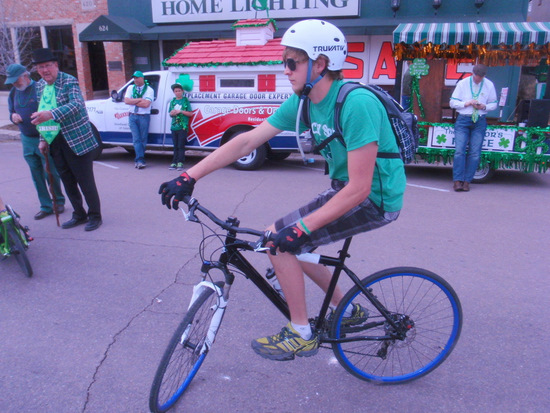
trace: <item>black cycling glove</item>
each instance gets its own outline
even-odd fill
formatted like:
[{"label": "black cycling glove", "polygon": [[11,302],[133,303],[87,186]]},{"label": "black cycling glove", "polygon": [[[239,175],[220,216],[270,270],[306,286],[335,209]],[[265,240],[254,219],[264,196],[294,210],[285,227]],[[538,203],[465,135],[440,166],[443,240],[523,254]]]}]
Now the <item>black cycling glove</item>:
[{"label": "black cycling glove", "polygon": [[310,236],[296,225],[289,227],[285,228],[278,233],[274,235],[275,239],[273,240],[273,244],[270,248],[270,253],[275,254],[278,247],[280,252],[284,252],[295,253],[299,251],[301,246],[305,243],[310,240]]},{"label": "black cycling glove", "polygon": [[161,194],[161,200],[162,204],[167,206],[168,209],[172,208],[177,211],[178,205],[185,195],[192,195],[194,187],[196,181],[187,174],[187,172],[184,172],[178,177],[168,182],[164,182],[160,187],[158,193]]}]

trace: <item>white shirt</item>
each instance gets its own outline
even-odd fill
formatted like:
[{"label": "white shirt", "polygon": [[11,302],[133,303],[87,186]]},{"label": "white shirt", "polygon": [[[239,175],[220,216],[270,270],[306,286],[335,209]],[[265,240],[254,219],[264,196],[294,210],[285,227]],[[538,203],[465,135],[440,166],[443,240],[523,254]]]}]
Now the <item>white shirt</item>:
[{"label": "white shirt", "polygon": [[[137,107],[136,105],[129,105],[131,109],[130,108],[130,113],[145,114],[151,114],[151,105],[146,108]],[[153,102],[154,98],[154,90],[149,84],[142,98]],[[125,98],[133,98],[133,91],[136,86],[134,83],[134,85],[130,85],[127,89],[125,94]],[[140,91],[140,88],[137,89]]]},{"label": "white shirt", "polygon": [[[489,112],[497,108],[498,102],[495,88],[493,83],[489,79],[485,78],[477,85],[473,80],[473,76],[471,76],[458,82],[452,95],[450,101],[450,107],[457,110],[458,113],[464,115],[471,115],[475,109],[472,105],[465,107],[464,104],[468,101],[475,99],[486,106],[485,110],[478,109],[479,116],[485,115]],[[478,94],[477,98],[473,97]]]}]

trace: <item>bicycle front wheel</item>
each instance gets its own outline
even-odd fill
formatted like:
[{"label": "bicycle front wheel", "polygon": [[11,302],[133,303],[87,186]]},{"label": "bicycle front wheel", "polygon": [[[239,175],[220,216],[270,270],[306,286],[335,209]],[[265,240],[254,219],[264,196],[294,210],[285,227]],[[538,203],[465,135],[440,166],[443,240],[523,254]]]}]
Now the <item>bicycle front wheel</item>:
[{"label": "bicycle front wheel", "polygon": [[10,254],[15,257],[20,267],[25,274],[29,277],[33,276],[33,271],[29,260],[25,252],[26,248],[21,239],[19,235],[18,231],[16,231],[12,224],[7,225],[7,232],[8,240],[10,247]]},{"label": "bicycle front wheel", "polygon": [[205,288],[191,306],[171,339],[159,365],[151,389],[149,402],[150,410],[154,413],[160,413],[168,411],[181,397],[197,373],[208,353],[208,347],[204,346],[212,319],[218,307],[218,297],[212,288]]},{"label": "bicycle front wheel", "polygon": [[[360,281],[364,287],[369,290],[390,314],[392,320],[399,330],[405,331],[405,336],[397,339],[398,331],[381,314],[361,290],[356,285],[346,294],[336,310],[331,327],[331,337],[343,340],[331,345],[338,361],[348,372],[363,380],[386,383],[401,383],[419,378],[434,370],[449,356],[457,342],[460,335],[462,324],[462,311],[459,299],[452,287],[441,277],[424,269],[408,267],[385,269]],[[350,321],[344,317],[344,312],[351,303],[361,305],[369,316],[358,325],[350,325]]]}]

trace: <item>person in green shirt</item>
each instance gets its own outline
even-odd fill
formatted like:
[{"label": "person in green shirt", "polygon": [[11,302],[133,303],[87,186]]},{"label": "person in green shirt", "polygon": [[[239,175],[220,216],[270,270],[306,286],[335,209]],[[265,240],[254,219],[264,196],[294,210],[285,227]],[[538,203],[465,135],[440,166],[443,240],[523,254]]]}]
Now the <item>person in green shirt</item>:
[{"label": "person in green shirt", "polygon": [[[311,356],[317,353],[320,341],[309,325],[306,305],[304,273],[326,292],[332,276],[327,268],[318,264],[300,262],[295,255],[308,252],[319,246],[335,242],[359,233],[378,228],[396,220],[402,207],[406,181],[403,162],[399,157],[387,159],[377,158],[378,151],[400,153],[383,104],[370,92],[361,88],[351,91],[343,105],[340,120],[345,146],[335,138],[320,152],[328,163],[331,187],[316,197],[313,201],[278,220],[268,228],[275,236],[268,254],[289,306],[291,320],[279,333],[252,341],[252,349],[262,357],[274,360],[292,360],[296,356]],[[178,209],[179,200],[193,192],[196,181],[248,154],[284,130],[294,130],[297,118],[300,114],[301,100],[310,99],[311,133],[318,144],[334,133],[334,112],[338,91],[343,82],[342,69],[347,56],[347,44],[343,33],[332,24],[319,20],[305,20],[292,25],[282,37],[284,74],[288,77],[294,94],[271,116],[257,127],[234,138],[175,179],[160,185],[161,202],[169,208]],[[347,307],[343,322],[349,325],[357,325],[368,320],[368,311],[354,303]],[[331,300],[332,309],[343,299],[342,290],[337,288]],[[300,133],[307,128],[300,121]]]},{"label": "person in green shirt", "polygon": [[184,95],[183,85],[176,83],[171,86],[175,96],[171,101],[169,108],[169,115],[172,119],[171,126],[173,145],[173,158],[171,163],[169,169],[173,170],[177,168],[177,170],[183,170],[183,165],[185,158],[185,146],[189,121],[189,118],[193,116],[189,101]]}]

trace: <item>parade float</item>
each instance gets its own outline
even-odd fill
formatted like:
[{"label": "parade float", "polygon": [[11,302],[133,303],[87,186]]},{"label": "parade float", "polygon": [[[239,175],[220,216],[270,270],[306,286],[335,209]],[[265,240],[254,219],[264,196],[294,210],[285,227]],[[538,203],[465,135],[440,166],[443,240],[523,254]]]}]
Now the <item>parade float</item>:
[{"label": "parade float", "polygon": [[[541,68],[547,82],[548,64],[550,60],[550,23],[434,23],[430,24],[414,23],[399,24],[393,33],[394,55],[403,74],[403,62],[407,62],[408,76],[405,80],[410,88],[410,96],[405,101],[418,117],[422,135],[421,144],[417,151],[418,158],[430,163],[451,164],[454,153],[454,121],[456,114],[449,106],[449,99],[454,85],[444,80],[449,66],[457,67],[464,65],[462,76],[466,74],[473,63],[482,63],[490,67],[487,78],[491,78],[491,68],[506,66],[517,66]],[[513,103],[513,120],[509,122],[510,116],[488,116],[488,126],[482,151],[480,167],[474,180],[479,182],[489,179],[495,169],[516,169],[526,172],[547,172],[550,159],[549,142],[550,130],[548,126],[550,107],[550,95],[546,83],[542,82],[538,85],[538,98]],[[499,107],[505,107],[510,89],[519,87],[518,77],[511,80],[505,79],[497,90],[500,96]]]}]

